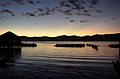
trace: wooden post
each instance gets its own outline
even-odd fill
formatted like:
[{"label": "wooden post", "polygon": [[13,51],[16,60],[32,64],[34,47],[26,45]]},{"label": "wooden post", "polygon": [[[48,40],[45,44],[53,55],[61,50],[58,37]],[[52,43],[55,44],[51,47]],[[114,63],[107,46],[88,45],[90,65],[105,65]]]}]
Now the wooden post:
[{"label": "wooden post", "polygon": [[[120,47],[119,48],[119,61],[120,59]],[[119,40],[119,44],[120,46],[120,41]]]}]

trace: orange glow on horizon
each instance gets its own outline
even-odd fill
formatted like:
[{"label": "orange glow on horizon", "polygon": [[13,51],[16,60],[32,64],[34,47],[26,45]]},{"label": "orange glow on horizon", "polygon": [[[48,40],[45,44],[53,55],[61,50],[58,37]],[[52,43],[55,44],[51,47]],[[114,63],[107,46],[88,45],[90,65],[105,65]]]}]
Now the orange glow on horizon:
[{"label": "orange glow on horizon", "polygon": [[[107,34],[120,33],[120,29],[119,31],[118,27],[114,27],[114,30],[112,26],[109,26],[109,24],[101,23],[95,23],[93,24],[89,25],[91,24],[84,26],[74,25],[74,28],[73,25],[66,24],[64,27],[52,28],[53,27],[47,28],[32,28],[34,27],[28,28],[19,28],[21,27],[15,28],[11,28],[11,30],[10,30],[6,28],[0,29],[0,35],[8,31],[10,31],[18,35],[18,36],[22,36],[35,37],[39,37],[43,36],[54,37],[64,35],[70,36],[74,35],[79,36],[84,36],[88,35],[91,36],[97,34]],[[106,27],[101,27],[101,26],[105,26]],[[86,28],[81,28],[84,27]]]},{"label": "orange glow on horizon", "polygon": [[[96,34],[113,34],[113,33],[120,33],[120,32],[109,32],[107,33],[107,32],[106,33],[89,33],[89,32],[83,32],[79,34],[79,33],[70,34],[70,33],[69,34],[42,34],[42,33],[37,34],[37,33],[33,33],[31,34],[31,32],[27,32],[26,33],[24,32],[24,33],[20,33],[20,32],[13,32],[12,30],[11,32],[12,32],[18,35],[18,36],[28,36],[28,37],[42,37],[42,36],[48,36],[48,37],[56,37],[56,36],[67,35],[68,36],[76,35],[76,36],[87,36],[88,34],[89,36],[96,35]],[[2,33],[0,32],[0,35],[5,33],[5,32],[3,32]],[[10,31],[10,30],[9,30]],[[7,32],[7,31],[6,32]]]}]

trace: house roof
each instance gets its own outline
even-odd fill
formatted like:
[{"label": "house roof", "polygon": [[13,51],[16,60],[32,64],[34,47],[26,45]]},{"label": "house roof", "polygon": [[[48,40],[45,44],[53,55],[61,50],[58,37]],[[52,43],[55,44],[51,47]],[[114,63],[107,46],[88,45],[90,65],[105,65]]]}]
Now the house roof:
[{"label": "house roof", "polygon": [[0,36],[2,38],[21,38],[12,32],[10,31],[9,31],[1,35]]}]

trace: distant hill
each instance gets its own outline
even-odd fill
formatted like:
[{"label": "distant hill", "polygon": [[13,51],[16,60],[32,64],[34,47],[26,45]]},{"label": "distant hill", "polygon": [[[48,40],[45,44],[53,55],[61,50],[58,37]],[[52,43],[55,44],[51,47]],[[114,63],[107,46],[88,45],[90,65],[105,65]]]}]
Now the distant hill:
[{"label": "distant hill", "polygon": [[46,37],[48,36],[44,37],[31,37],[21,36],[23,42],[24,41],[120,41],[120,33],[115,33],[117,34],[103,34],[105,35],[98,34],[91,36],[82,36],[84,37],[77,36],[73,35],[75,36],[69,36],[65,35],[54,37]]}]

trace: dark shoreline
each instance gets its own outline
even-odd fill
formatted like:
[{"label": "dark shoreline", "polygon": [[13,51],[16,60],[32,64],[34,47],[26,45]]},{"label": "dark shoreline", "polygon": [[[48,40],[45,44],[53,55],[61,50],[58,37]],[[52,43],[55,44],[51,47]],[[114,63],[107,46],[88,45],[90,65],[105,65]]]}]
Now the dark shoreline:
[{"label": "dark shoreline", "polygon": [[120,33],[117,33],[113,34],[106,34],[102,35],[98,34],[91,36],[81,36],[83,37],[74,35],[70,36],[64,35],[53,37],[43,36],[45,37],[30,37],[24,36],[20,36],[23,42],[24,41],[120,41],[119,38],[120,40]]}]

